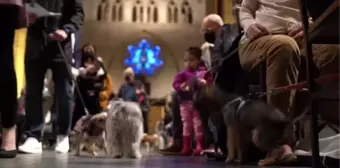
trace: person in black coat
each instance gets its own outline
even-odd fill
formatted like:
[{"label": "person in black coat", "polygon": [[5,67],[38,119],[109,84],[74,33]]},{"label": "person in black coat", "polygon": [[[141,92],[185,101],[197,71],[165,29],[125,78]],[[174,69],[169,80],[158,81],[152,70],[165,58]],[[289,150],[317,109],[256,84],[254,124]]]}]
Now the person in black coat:
[{"label": "person in black coat", "polygon": [[[61,13],[61,16],[47,16],[38,18],[34,24],[29,27],[27,36],[26,57],[25,61],[26,81],[26,131],[25,133],[28,137],[24,143],[19,147],[19,151],[26,153],[42,153],[42,147],[41,141],[43,124],[42,97],[43,82],[47,69],[51,69],[53,73],[53,79],[55,86],[56,107],[58,115],[58,132],[56,148],[56,152],[65,153],[69,152],[68,134],[70,129],[72,116],[73,96],[72,80],[68,71],[71,67],[72,57],[72,45],[70,35],[82,27],[84,21],[83,0],[36,0],[36,2],[51,12],[57,13]],[[65,54],[66,61],[61,54],[61,48]]]},{"label": "person in black coat", "polygon": [[17,87],[16,74],[14,66],[13,46],[14,42],[15,30],[18,25],[19,15],[22,3],[22,2],[18,0],[16,1],[4,1],[0,2],[0,38],[1,36],[0,45],[0,99],[1,127],[3,127],[2,132],[0,129],[0,135],[2,134],[0,141],[0,158],[11,158],[15,157],[17,153],[16,146],[16,129],[17,103]]}]

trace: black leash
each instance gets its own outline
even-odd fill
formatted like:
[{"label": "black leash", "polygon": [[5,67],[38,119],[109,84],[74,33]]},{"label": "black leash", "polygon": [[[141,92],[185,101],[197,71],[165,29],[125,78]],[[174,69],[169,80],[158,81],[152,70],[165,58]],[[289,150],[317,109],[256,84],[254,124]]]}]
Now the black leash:
[{"label": "black leash", "polygon": [[67,71],[69,75],[69,76],[74,84],[76,92],[78,95],[82,105],[83,105],[84,109],[86,115],[89,115],[89,113],[86,107],[85,102],[81,94],[78,83],[77,83],[76,79],[73,75],[71,70],[72,68],[69,63],[68,63],[66,54],[63,49],[60,43],[61,42],[57,42],[58,47],[62,56],[64,60],[65,66],[66,64]]}]

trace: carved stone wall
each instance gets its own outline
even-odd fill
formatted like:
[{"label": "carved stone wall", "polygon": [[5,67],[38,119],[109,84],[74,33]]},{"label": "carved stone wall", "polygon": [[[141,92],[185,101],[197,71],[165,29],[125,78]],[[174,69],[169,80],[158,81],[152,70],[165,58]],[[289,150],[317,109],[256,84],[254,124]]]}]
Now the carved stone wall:
[{"label": "carved stone wall", "polygon": [[146,39],[153,43],[161,47],[161,54],[164,64],[153,76],[149,76],[148,80],[151,84],[151,97],[162,97],[172,90],[172,82],[175,74],[183,67],[183,63],[182,59],[186,48],[190,46],[200,46],[204,39],[200,33],[200,24],[202,19],[205,15],[206,3],[207,0],[84,0],[84,4],[86,19],[83,34],[83,43],[87,42],[91,42],[96,45],[99,54],[104,60],[105,65],[112,76],[115,83],[116,90],[123,81],[123,70],[126,66],[123,59],[128,56],[127,47],[130,44],[136,44],[142,39]]}]

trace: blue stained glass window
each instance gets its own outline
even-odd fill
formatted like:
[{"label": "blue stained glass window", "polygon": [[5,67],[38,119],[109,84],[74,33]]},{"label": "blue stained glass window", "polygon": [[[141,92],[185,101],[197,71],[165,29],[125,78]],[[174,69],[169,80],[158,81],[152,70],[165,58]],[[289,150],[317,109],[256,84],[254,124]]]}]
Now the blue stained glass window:
[{"label": "blue stained glass window", "polygon": [[160,67],[164,64],[163,60],[160,57],[161,50],[160,46],[151,44],[150,42],[145,39],[143,39],[136,45],[129,45],[127,48],[129,54],[129,58],[125,58],[124,63],[128,66],[132,68],[136,74],[143,74],[152,75],[154,74],[156,69]]}]

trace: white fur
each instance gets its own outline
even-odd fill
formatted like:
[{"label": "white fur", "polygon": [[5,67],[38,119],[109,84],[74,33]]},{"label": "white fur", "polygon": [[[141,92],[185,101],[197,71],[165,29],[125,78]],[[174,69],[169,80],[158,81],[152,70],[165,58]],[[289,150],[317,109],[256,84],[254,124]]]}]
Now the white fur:
[{"label": "white fur", "polygon": [[116,100],[111,102],[110,103],[110,110],[109,108],[106,124],[107,142],[107,146],[108,152],[112,157],[119,158],[125,156],[133,158],[141,158],[142,156],[140,150],[140,144],[143,137],[143,119],[141,110],[138,104],[133,102],[127,102],[120,100]]}]

